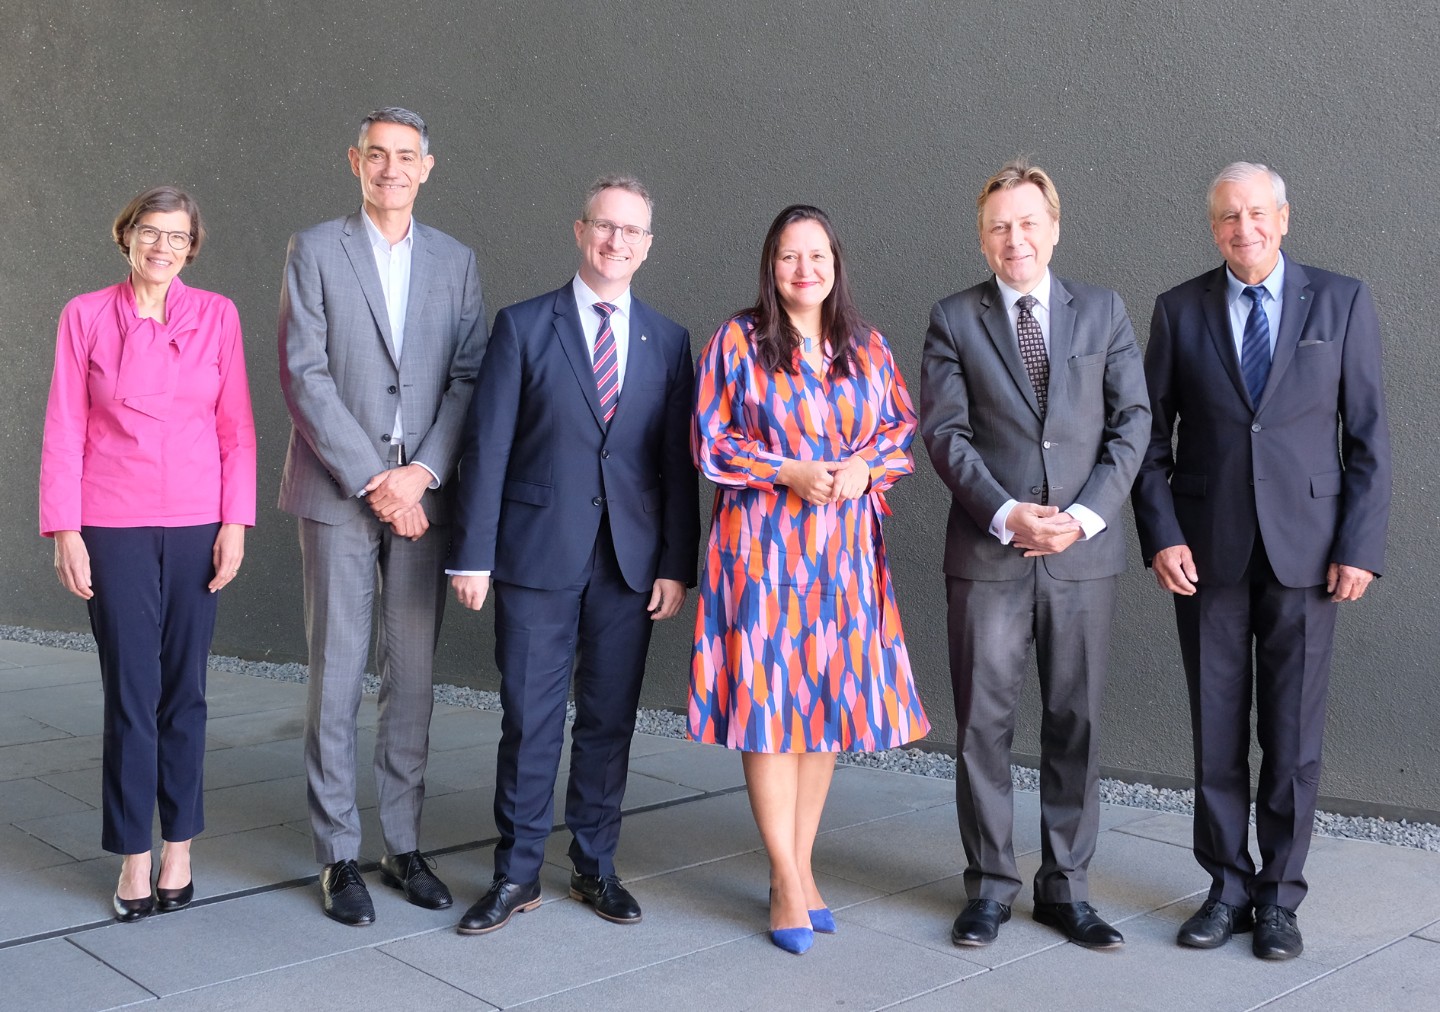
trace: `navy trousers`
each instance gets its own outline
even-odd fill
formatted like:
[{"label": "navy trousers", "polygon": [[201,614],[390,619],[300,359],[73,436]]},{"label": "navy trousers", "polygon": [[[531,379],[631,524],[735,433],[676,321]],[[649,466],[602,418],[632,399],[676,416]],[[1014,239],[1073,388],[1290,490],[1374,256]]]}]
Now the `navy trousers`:
[{"label": "navy trousers", "polygon": [[88,603],[91,627],[98,644],[104,703],[102,848],[116,854],[144,853],[152,849],[152,824],[157,802],[163,840],[179,842],[190,839],[203,830],[203,767],[206,715],[205,689],[207,660],[215,623],[218,596],[206,588],[213,576],[212,553],[219,523],[188,527],[82,528],[81,533],[90,556],[93,596]]},{"label": "navy trousers", "polygon": [[498,753],[494,815],[500,839],[495,852],[495,872],[518,882],[537,881],[553,816],[553,796],[563,744],[567,697],[573,670],[576,716],[571,735],[571,759],[564,818],[574,837],[568,853],[577,871],[588,876],[614,875],[629,754],[652,625],[646,606],[651,592],[631,590],[619,569],[608,522],[601,523],[589,565],[575,585],[557,590],[540,590],[503,582],[495,583],[496,660],[501,673],[502,735]]}]

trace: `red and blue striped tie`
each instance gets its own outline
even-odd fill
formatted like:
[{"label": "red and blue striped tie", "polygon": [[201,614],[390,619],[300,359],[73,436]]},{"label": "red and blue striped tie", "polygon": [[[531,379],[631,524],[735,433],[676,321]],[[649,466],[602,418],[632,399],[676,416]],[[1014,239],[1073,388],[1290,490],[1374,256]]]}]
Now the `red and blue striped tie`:
[{"label": "red and blue striped tie", "polygon": [[619,385],[617,353],[610,317],[618,308],[613,304],[598,301],[593,307],[602,318],[599,332],[595,342],[592,361],[602,416],[607,424],[615,412],[618,401]]}]

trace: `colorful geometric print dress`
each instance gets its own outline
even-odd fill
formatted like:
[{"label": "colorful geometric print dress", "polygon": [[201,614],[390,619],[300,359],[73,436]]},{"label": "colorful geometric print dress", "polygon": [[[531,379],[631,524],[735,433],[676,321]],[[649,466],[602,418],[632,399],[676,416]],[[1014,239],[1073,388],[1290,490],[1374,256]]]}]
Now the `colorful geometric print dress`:
[{"label": "colorful geometric print dress", "polygon": [[[885,489],[915,468],[909,449],[916,427],[916,414],[884,338],[876,331],[856,346],[854,375],[836,380],[813,370],[797,355],[798,374],[765,372],[752,351],[753,318],[741,315],[716,332],[698,364],[693,454],[702,473],[718,485],[698,605],[689,705],[689,735],[695,740],[753,752],[877,751],[924,737],[930,728],[914,685],[881,534]],[[842,461],[857,453],[870,464],[870,492],[858,498],[817,507],[774,480],[784,458]]]}]

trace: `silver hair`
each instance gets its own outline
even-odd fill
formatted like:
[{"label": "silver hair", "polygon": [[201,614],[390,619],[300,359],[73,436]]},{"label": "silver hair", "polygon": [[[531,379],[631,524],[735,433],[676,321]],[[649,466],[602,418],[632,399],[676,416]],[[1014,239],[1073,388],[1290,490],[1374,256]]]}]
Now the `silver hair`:
[{"label": "silver hair", "polygon": [[592,202],[602,191],[612,188],[620,189],[631,193],[643,199],[646,204],[648,215],[653,219],[654,204],[649,192],[636,177],[622,174],[607,174],[599,177],[592,183],[586,192],[582,207],[582,219],[589,219]]},{"label": "silver hair", "polygon": [[1213,213],[1215,195],[1220,186],[1226,183],[1235,183],[1248,181],[1258,174],[1267,174],[1274,194],[1276,208],[1284,207],[1287,203],[1285,182],[1278,172],[1261,163],[1238,161],[1228,165],[1218,173],[1210,185],[1207,196],[1207,208]]},{"label": "silver hair", "polygon": [[428,129],[424,120],[417,113],[401,107],[387,107],[370,112],[360,123],[358,135],[357,147],[363,149],[369,127],[375,123],[393,123],[411,127],[419,133],[421,140],[421,148],[420,153],[422,157],[429,156],[429,142]]}]

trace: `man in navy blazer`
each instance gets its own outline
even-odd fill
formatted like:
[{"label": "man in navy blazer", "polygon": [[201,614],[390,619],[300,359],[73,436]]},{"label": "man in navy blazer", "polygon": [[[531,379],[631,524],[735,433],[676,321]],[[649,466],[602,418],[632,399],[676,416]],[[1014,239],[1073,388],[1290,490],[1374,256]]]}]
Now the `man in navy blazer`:
[{"label": "man in navy blazer", "polygon": [[631,295],[630,282],[650,250],[652,202],[643,186],[631,177],[611,176],[592,185],[574,230],[581,257],[577,276],[561,288],[500,311],[465,425],[452,550],[447,569],[460,604],[478,611],[494,582],[496,654],[504,713],[493,803],[498,833],[493,883],[458,924],[463,935],[490,932],[540,903],[539,875],[549,828],[573,669],[576,713],[564,820],[572,832],[570,893],[616,924],[640,921],[640,906],[620,882],[614,866],[635,716],[653,621],[674,617],[695,580],[699,531],[697,476],[688,451],[694,371],[688,332]]},{"label": "man in navy blazer", "polygon": [[[1359,599],[1382,567],[1392,488],[1377,316],[1364,282],[1299,264],[1280,253],[1290,213],[1281,176],[1263,165],[1237,161],[1218,174],[1208,193],[1212,234],[1226,263],[1158,297],[1145,360],[1154,431],[1132,495],[1143,556],[1164,589],[1174,593],[1180,645],[1190,693],[1196,780],[1195,856],[1213,880],[1206,902],[1178,931],[1180,945],[1211,949],[1253,926],[1252,951],[1262,959],[1292,959],[1304,949],[1295,911],[1308,889],[1303,874],[1317,800],[1327,687],[1337,604]],[[1253,685],[1262,758],[1255,805],[1260,868],[1248,847],[1250,716]]]}]

